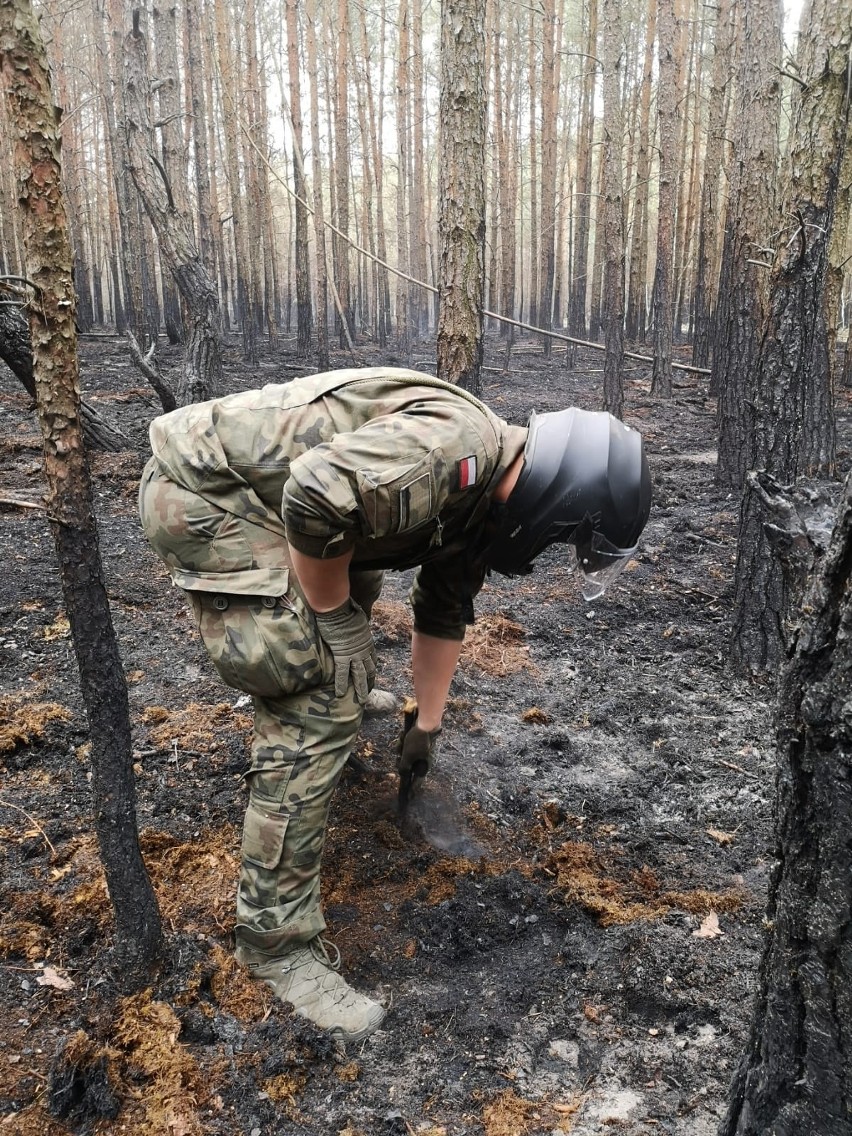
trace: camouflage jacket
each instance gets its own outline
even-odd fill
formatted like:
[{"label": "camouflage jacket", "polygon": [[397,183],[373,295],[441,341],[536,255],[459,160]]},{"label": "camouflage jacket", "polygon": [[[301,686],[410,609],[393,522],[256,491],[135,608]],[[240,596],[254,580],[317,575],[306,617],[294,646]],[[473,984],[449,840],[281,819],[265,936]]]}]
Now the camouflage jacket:
[{"label": "camouflage jacket", "polygon": [[411,593],[417,629],[443,638],[462,638],[465,623],[472,621],[472,598],[482,586],[486,570],[481,554],[487,513],[497,482],[525,445],[526,429],[509,425],[464,391],[416,371],[384,368],[333,371],[185,407],[155,419],[149,435],[161,471],[172,481],[231,512],[274,528],[283,522],[288,542],[302,553],[318,558],[335,557],[352,549],[352,569],[403,569],[420,566]]}]

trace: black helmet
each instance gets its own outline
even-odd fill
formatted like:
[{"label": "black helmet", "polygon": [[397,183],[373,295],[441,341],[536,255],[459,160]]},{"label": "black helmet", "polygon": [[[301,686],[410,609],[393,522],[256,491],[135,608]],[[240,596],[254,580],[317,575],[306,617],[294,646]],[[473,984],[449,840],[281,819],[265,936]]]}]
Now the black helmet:
[{"label": "black helmet", "polygon": [[589,600],[597,597],[622,569],[633,552],[649,516],[651,500],[650,474],[641,435],[606,412],[592,412],[571,408],[563,411],[531,416],[521,472],[499,518],[499,527],[484,555],[489,567],[507,576],[529,573],[536,555],[554,542],[568,543],[586,579],[583,594]]}]

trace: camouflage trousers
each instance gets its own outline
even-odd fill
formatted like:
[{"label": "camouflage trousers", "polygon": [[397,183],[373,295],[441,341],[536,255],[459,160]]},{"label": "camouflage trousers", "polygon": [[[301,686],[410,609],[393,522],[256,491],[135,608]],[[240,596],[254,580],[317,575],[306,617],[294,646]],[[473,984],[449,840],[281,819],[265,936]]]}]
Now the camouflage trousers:
[{"label": "camouflage trousers", "polygon": [[[236,930],[237,942],[273,957],[294,943],[307,941],[325,929],[320,900],[320,871],[331,798],[360,727],[362,712],[351,685],[343,697],[334,696],[334,664],[293,572],[282,522],[251,493],[213,503],[163,477],[153,460],[146,467],[140,489],[140,514],[146,535],[189,600],[201,638],[222,681],[253,696],[254,722],[250,768],[246,775],[249,797],[243,829]],[[382,572],[351,572],[352,595],[368,614],[381,589]]]}]

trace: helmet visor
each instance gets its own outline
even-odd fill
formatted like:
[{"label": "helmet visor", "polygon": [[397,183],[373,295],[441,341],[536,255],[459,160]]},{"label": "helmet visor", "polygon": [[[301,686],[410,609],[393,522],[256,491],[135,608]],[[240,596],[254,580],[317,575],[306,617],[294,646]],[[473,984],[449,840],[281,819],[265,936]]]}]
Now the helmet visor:
[{"label": "helmet visor", "polygon": [[637,545],[627,549],[617,548],[600,533],[591,533],[588,539],[579,541],[579,547],[572,542],[572,549],[576,558],[576,566],[582,574],[583,580],[581,587],[582,596],[589,602],[602,596],[620,575],[635,552]]}]

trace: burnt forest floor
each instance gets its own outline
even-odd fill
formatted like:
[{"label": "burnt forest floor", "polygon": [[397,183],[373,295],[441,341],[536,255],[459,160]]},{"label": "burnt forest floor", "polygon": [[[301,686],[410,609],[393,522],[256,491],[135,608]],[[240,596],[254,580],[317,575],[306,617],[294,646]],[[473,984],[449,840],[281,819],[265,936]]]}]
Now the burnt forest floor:
[{"label": "burnt forest floor", "polygon": [[[645,433],[656,498],[641,550],[611,595],[587,605],[554,553],[526,580],[488,582],[453,687],[436,771],[404,832],[395,818],[394,715],[365,722],[359,746],[362,770],[347,770],[335,799],[324,868],[325,911],[348,978],[392,1004],[382,1031],[346,1052],[250,982],[232,960],[232,927],[250,714],[246,699],[217,682],[177,592],[143,539],[134,506],[156,400],[129,363],[120,339],[86,337],[81,344],[83,394],[130,439],[126,453],[91,456],[103,563],[129,688],[141,839],[168,933],[169,957],[152,989],[127,997],[110,969],[110,910],[92,828],[86,728],[45,511],[8,502],[42,499],[39,436],[29,399],[6,370],[0,379],[0,756],[0,1133],[41,1136],[91,1132],[188,1136],[483,1136],[714,1133],[747,1031],[772,853],[773,697],[772,684],[737,679],[726,665],[739,501],[714,487],[715,402],[706,396],[706,379],[678,371],[672,399],[651,398],[649,367],[629,365],[624,418]],[[563,351],[548,360],[530,343],[517,349],[506,372],[499,343],[489,342],[483,396],[499,415],[523,424],[531,410],[598,406],[603,356],[578,351],[570,370]],[[391,574],[376,613],[381,685],[403,698],[409,693],[407,575]],[[302,369],[285,344],[249,371],[233,345],[226,352],[228,390],[292,378]],[[838,406],[840,471],[849,469],[852,405],[847,391]],[[360,347],[359,361],[432,367],[426,342],[408,361]],[[178,366],[179,354],[163,349],[164,366]]]}]

